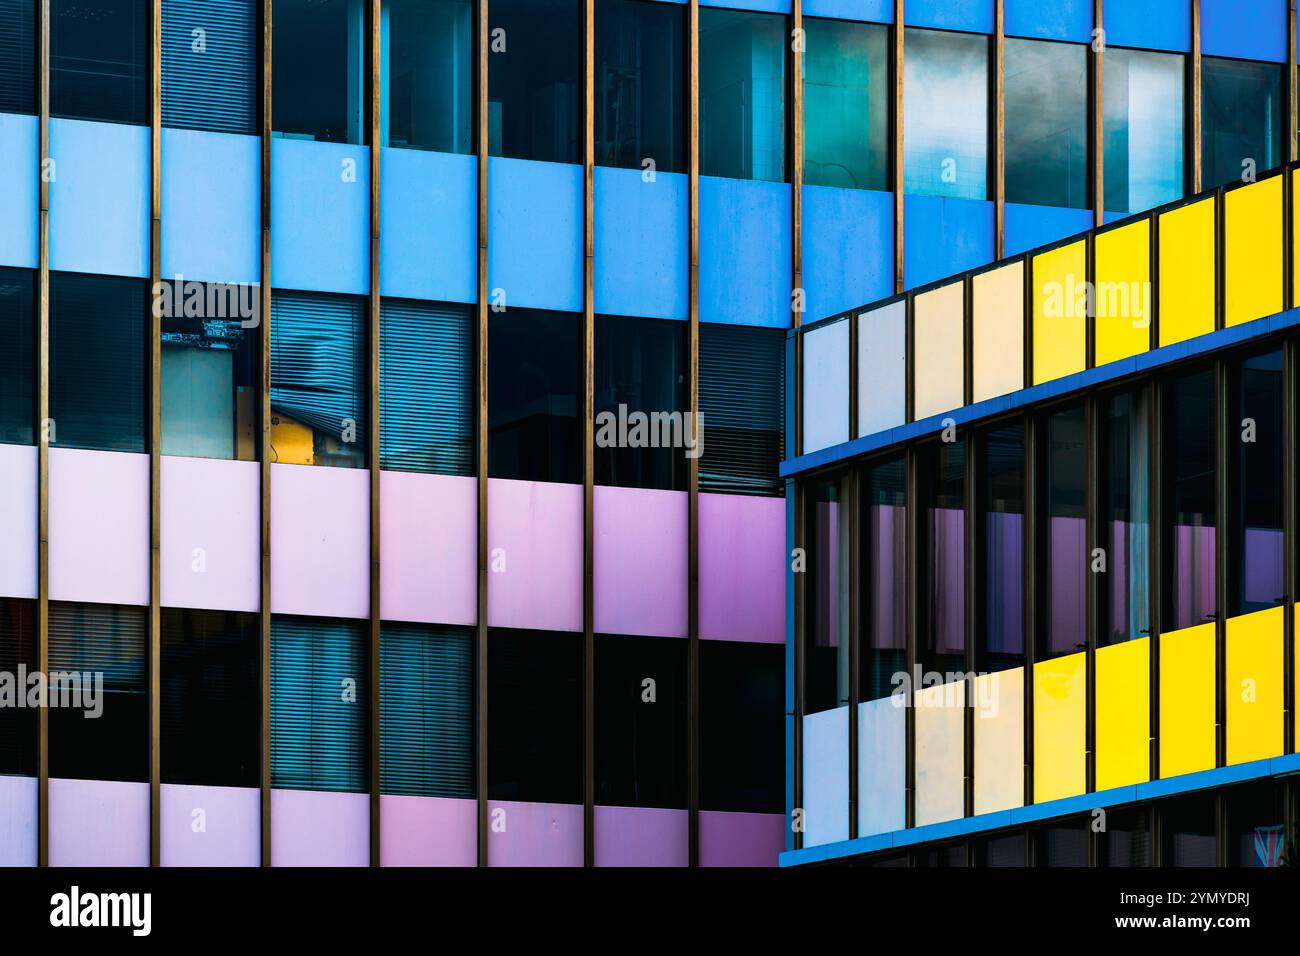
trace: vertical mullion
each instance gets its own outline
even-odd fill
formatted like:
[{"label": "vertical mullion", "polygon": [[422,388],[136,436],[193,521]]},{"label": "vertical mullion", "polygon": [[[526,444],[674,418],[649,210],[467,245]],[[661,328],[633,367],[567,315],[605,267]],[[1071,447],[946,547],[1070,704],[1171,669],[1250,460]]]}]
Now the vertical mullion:
[{"label": "vertical mullion", "polygon": [[1025,670],[1023,684],[1024,761],[1023,802],[1027,805],[1034,803],[1034,673],[1038,624],[1038,557],[1039,543],[1036,531],[1038,514],[1038,467],[1039,423],[1031,413],[1024,418],[1025,453],[1024,476],[1024,579],[1023,583],[1024,611],[1023,623]]},{"label": "vertical mullion", "polygon": [[1293,162],[1299,158],[1297,154],[1297,119],[1298,115],[1296,81],[1297,55],[1296,28],[1296,0],[1287,0],[1287,56],[1285,77],[1286,81],[1285,101],[1287,105],[1287,162]]},{"label": "vertical mullion", "polygon": [[1092,66],[1091,97],[1092,101],[1091,136],[1092,153],[1091,160],[1093,182],[1094,226],[1101,226],[1104,222],[1104,150],[1103,127],[1104,114],[1103,103],[1105,35],[1104,31],[1103,0],[1094,0],[1094,28],[1090,51]]},{"label": "vertical mullion", "polygon": [[1004,0],[994,0],[993,69],[994,125],[993,146],[994,162],[993,166],[994,218],[994,261],[1003,258],[1005,247],[1005,43],[1005,19]]},{"label": "vertical mullion", "polygon": [[595,733],[594,712],[594,651],[594,185],[594,30],[595,0],[584,0],[583,30],[584,34],[584,137],[583,141],[584,191],[583,349],[583,453],[584,543],[583,577],[584,663],[584,866],[594,866]]},{"label": "vertical mullion", "polygon": [[[981,592],[979,588],[978,535],[977,517],[981,490],[977,465],[981,436],[971,429],[965,439],[965,472],[963,532],[965,605],[964,610],[964,668],[968,675],[964,678],[963,727],[963,815],[968,816],[974,815],[974,774],[975,691],[977,615]],[[966,283],[968,305],[971,283],[968,275]]]},{"label": "vertical mullion", "polygon": [[271,586],[270,521],[271,497],[271,417],[270,394],[271,368],[271,287],[272,91],[272,56],[273,0],[262,0],[261,100],[260,275],[260,426],[261,430],[260,471],[260,716],[261,866],[272,866],[271,761],[270,750]]},{"label": "vertical mullion", "polygon": [[803,25],[802,0],[792,0],[792,33],[789,86],[791,93],[791,134],[789,138],[791,162],[792,230],[792,325],[796,328],[800,327],[806,299],[802,293],[803,281],[802,234],[802,191],[804,168],[804,52],[806,41]]},{"label": "vertical mullion", "polygon": [[482,868],[489,864],[488,839],[489,808],[488,803],[488,576],[488,387],[489,383],[488,258],[488,188],[489,184],[488,115],[489,0],[477,0],[477,32],[476,137],[477,167],[477,295],[475,451],[477,490],[476,574],[477,578],[475,679],[475,769],[477,809],[477,864]]},{"label": "vertical mullion", "polygon": [[1202,164],[1202,102],[1201,21],[1200,0],[1191,0],[1191,34],[1190,109],[1189,123],[1190,129],[1191,174],[1190,193],[1195,194],[1201,192],[1203,175]]},{"label": "vertical mullion", "polygon": [[380,539],[380,336],[382,299],[380,282],[381,212],[380,200],[382,89],[382,0],[370,0],[369,60],[370,66],[369,126],[370,190],[370,227],[369,231],[370,281],[368,341],[368,394],[369,534],[369,714],[370,866],[381,866],[380,669],[381,664]]},{"label": "vertical mullion", "polygon": [[1152,780],[1160,779],[1160,645],[1162,624],[1163,538],[1162,442],[1162,391],[1159,380],[1153,377],[1147,387],[1148,441],[1148,621],[1150,681],[1150,776]]},{"label": "vertical mullion", "polygon": [[1231,486],[1228,464],[1228,410],[1230,398],[1229,376],[1226,363],[1222,358],[1214,361],[1215,395],[1214,423],[1215,427],[1215,522],[1216,658],[1215,662],[1216,682],[1217,766],[1226,766],[1226,627],[1228,588],[1227,536],[1228,497]]},{"label": "vertical mullion", "polygon": [[1095,394],[1087,394],[1084,400],[1085,432],[1085,532],[1087,572],[1085,580],[1085,659],[1086,663],[1085,722],[1085,793],[1096,791],[1096,729],[1097,695],[1096,665],[1099,631],[1101,626],[1100,601],[1100,582],[1092,567],[1092,556],[1102,544],[1105,523],[1101,514],[1104,505],[1101,493],[1100,437],[1101,401]]},{"label": "vertical mullion", "polygon": [[847,716],[848,766],[848,834],[850,839],[858,837],[858,738],[857,715],[860,694],[859,665],[861,650],[861,573],[863,565],[861,558],[861,520],[865,509],[863,503],[863,469],[850,466],[843,480],[845,488],[845,506],[848,517],[848,554],[847,558],[848,594],[848,711]]},{"label": "vertical mullion", "polygon": [[[699,672],[699,456],[688,457],[688,648],[687,671],[687,763],[688,866],[699,867],[700,765]],[[688,340],[689,411],[692,417],[692,436],[700,436],[699,399],[699,324],[698,255],[699,233],[699,93],[698,0],[689,0],[688,18]]]},{"label": "vertical mullion", "polygon": [[[38,519],[37,667],[41,674],[48,673],[48,647],[49,563],[48,559],[49,477],[49,394],[50,348],[49,329],[49,183],[45,170],[50,154],[50,50],[51,0],[39,0],[38,159],[39,204],[38,210],[37,381]],[[38,708],[38,866],[48,866],[49,825],[48,708]]]},{"label": "vertical mullion", "polygon": [[908,445],[906,452],[906,505],[905,518],[906,530],[905,589],[906,599],[905,620],[905,657],[908,680],[905,685],[908,689],[905,699],[905,827],[915,826],[915,793],[916,735],[915,696],[918,690],[913,684],[913,676],[918,672],[918,614],[919,608],[918,581],[919,559],[918,536],[921,523],[920,515],[921,505],[919,494],[920,478],[917,445]]},{"label": "vertical mullion", "polygon": [[1296,521],[1297,509],[1295,456],[1296,451],[1296,343],[1294,337],[1288,337],[1283,343],[1283,428],[1284,432],[1283,495],[1284,619],[1283,668],[1283,753],[1295,752],[1295,626]]},{"label": "vertical mullion", "polygon": [[894,22],[891,28],[893,32],[893,91],[891,117],[893,150],[891,166],[893,171],[894,211],[894,293],[902,292],[904,288],[905,265],[904,246],[904,178],[903,112],[904,102],[904,16],[905,0],[895,0]]},{"label": "vertical mullion", "polygon": [[[148,353],[149,369],[150,545],[150,590],[148,668],[150,829],[150,866],[160,865],[160,599],[160,570],[161,362],[161,322],[159,309],[150,308]],[[150,53],[150,101],[151,179],[150,292],[159,289],[161,274],[161,0],[150,0],[151,16]]]}]

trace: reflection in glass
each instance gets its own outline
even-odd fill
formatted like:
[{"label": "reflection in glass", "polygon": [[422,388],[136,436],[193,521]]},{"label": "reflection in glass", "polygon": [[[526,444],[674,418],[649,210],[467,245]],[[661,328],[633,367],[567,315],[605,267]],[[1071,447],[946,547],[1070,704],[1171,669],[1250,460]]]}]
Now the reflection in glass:
[{"label": "reflection in glass", "polygon": [[493,0],[489,7],[489,29],[500,44],[489,47],[488,87],[488,129],[489,155],[561,163],[581,163],[581,69],[583,61],[579,4],[574,0]]},{"label": "reflection in glass", "polygon": [[1229,867],[1282,867],[1286,849],[1285,832],[1284,789],[1281,783],[1271,781],[1235,788],[1228,792],[1228,839]]},{"label": "reflection in glass", "polygon": [[148,74],[150,51],[150,10],[145,0],[50,0],[50,107],[52,116],[147,125],[149,118]]},{"label": "reflection in glass", "polygon": [[1165,459],[1164,470],[1167,482],[1164,549],[1168,557],[1168,589],[1162,630],[1176,630],[1214,620],[1217,610],[1215,583],[1216,499],[1215,437],[1216,429],[1215,377],[1212,368],[1175,378],[1169,385],[1163,439]]},{"label": "reflection in glass", "polygon": [[1229,599],[1229,615],[1239,615],[1274,606],[1284,600],[1283,499],[1285,461],[1283,356],[1280,350],[1244,359],[1232,370],[1235,413],[1230,419],[1234,427],[1229,433],[1229,458],[1236,471],[1236,494],[1229,526],[1232,530]]},{"label": "reflection in glass", "polygon": [[1153,837],[1151,830],[1150,812],[1146,809],[1108,810],[1105,830],[1100,835],[1100,865],[1113,868],[1134,867],[1148,867],[1152,865]]},{"label": "reflection in glass", "polygon": [[890,85],[889,74],[888,26],[827,19],[806,18],[804,22],[807,46],[804,63],[805,184],[812,185],[881,190],[887,189]]},{"label": "reflection in glass", "polygon": [[36,272],[22,269],[0,268],[0,338],[6,345],[0,349],[0,443],[29,444],[34,443],[35,397],[35,286]]},{"label": "reflection in glass", "polygon": [[919,453],[920,498],[923,508],[920,525],[921,586],[919,593],[921,617],[918,633],[918,660],[924,672],[952,673],[965,672],[965,631],[964,622],[965,571],[964,550],[964,501],[965,441],[935,443]]},{"label": "reflection in glass", "polygon": [[899,458],[870,467],[865,478],[861,535],[863,544],[864,613],[860,668],[860,694],[863,701],[885,698],[894,690],[893,675],[906,670],[906,462]]},{"label": "reflection in glass", "polygon": [[1023,425],[1016,423],[988,431],[978,445],[981,506],[982,564],[977,570],[983,581],[983,604],[982,621],[976,651],[976,669],[981,672],[992,672],[1022,666],[1025,660],[1024,623],[1025,448]]},{"label": "reflection in glass", "polygon": [[1280,164],[1282,160],[1281,146],[1284,129],[1282,122],[1282,65],[1203,56],[1202,61],[1202,141],[1203,185],[1205,189],[1241,180],[1248,171],[1257,174]]},{"label": "reflection in glass", "polygon": [[1045,557],[1047,580],[1044,627],[1039,636],[1037,659],[1042,660],[1086,650],[1086,580],[1088,555],[1086,533],[1086,474],[1085,411],[1082,404],[1077,404],[1045,416],[1044,479],[1043,485],[1046,511]]},{"label": "reflection in glass", "polygon": [[1088,206],[1088,169],[1087,46],[1035,40],[1009,38],[1005,39],[1005,185],[1007,202],[1079,208]]},{"label": "reflection in glass", "polygon": [[646,159],[652,160],[656,171],[686,173],[685,140],[685,7],[646,0],[602,0],[597,4],[595,48],[595,164],[639,170]]},{"label": "reflection in glass", "polygon": [[383,28],[381,142],[385,145],[465,154],[473,152],[473,73],[476,56],[472,0],[383,0]]},{"label": "reflection in glass", "polygon": [[1149,418],[1146,391],[1135,390],[1118,394],[1106,400],[1101,443],[1105,535],[1103,539],[1107,559],[1102,588],[1104,626],[1098,638],[1102,646],[1140,638],[1149,632]]},{"label": "reflection in glass", "polygon": [[810,618],[805,659],[806,687],[805,713],[810,714],[849,704],[848,636],[849,632],[848,600],[848,551],[849,541],[848,510],[845,506],[845,478],[838,477],[816,481],[809,492],[807,530],[813,543],[809,551],[807,588]]},{"label": "reflection in glass", "polygon": [[1179,199],[1184,192],[1184,58],[1180,55],[1107,47],[1105,52],[1103,93],[1104,115],[1104,194],[1106,211],[1122,213],[1137,212]]},{"label": "reflection in glass", "polygon": [[1171,867],[1205,867],[1218,865],[1216,804],[1214,796],[1197,795],[1169,801],[1160,807],[1161,832],[1163,836],[1163,865]]},{"label": "reflection in glass", "polygon": [[272,64],[272,119],[275,135],[289,138],[364,145],[367,136],[366,107],[366,68],[367,6],[365,0],[276,0],[273,10],[275,43]]},{"label": "reflection in glass", "polygon": [[988,112],[988,42],[986,37],[912,28],[905,29],[904,82],[904,170],[905,192],[915,194],[983,200],[987,195]]},{"label": "reflection in glass", "polygon": [[700,171],[702,175],[781,182],[785,180],[785,114],[786,74],[785,17],[710,7],[699,10],[699,53]]}]

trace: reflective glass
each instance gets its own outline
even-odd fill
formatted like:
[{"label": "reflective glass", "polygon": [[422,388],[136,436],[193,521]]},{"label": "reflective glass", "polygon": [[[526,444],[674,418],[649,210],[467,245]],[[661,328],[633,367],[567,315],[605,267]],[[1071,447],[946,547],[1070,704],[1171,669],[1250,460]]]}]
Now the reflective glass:
[{"label": "reflective glass", "polygon": [[988,75],[988,39],[981,36],[908,28],[905,35],[904,80],[904,180],[906,193],[981,200],[987,196],[988,118],[989,106]]},{"label": "reflective glass", "polygon": [[277,135],[289,138],[358,144],[367,142],[366,97],[366,76],[367,0],[276,0],[273,10],[275,42],[272,63],[272,123]]},{"label": "reflective glass", "polygon": [[786,149],[785,138],[786,56],[785,17],[709,7],[699,10],[699,53],[700,171],[702,175],[784,182]]},{"label": "reflective glass", "polygon": [[1282,141],[1285,131],[1282,120],[1283,67],[1277,64],[1202,57],[1202,143],[1203,187],[1207,189],[1243,179],[1248,172],[1254,175],[1281,164],[1282,159]]},{"label": "reflective glass", "polygon": [[476,58],[474,6],[471,0],[383,0],[383,33],[381,141],[385,145],[465,154],[473,152],[473,95]]},{"label": "reflective glass", "polygon": [[836,20],[805,18],[806,47],[804,63],[804,183],[810,185],[882,190],[888,189],[890,76],[888,26]]},{"label": "reflective glass", "polygon": [[1088,207],[1088,127],[1087,46],[1007,37],[1005,41],[1004,80],[1005,114],[1005,186],[1007,202],[1077,208]]},{"label": "reflective glass", "polygon": [[599,165],[627,168],[646,168],[647,159],[656,171],[686,173],[685,58],[685,6],[645,0],[599,0],[596,13],[595,62],[595,162]]},{"label": "reflective glass", "polygon": [[1184,56],[1107,47],[1104,59],[1104,198],[1107,211],[1125,213],[1145,210],[1180,198],[1184,192]]}]

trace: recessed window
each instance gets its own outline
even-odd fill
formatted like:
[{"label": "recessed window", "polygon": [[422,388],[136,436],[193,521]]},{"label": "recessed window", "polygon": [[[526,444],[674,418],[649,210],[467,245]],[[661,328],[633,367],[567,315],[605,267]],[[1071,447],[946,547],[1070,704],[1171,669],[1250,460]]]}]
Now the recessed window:
[{"label": "recessed window", "polygon": [[781,496],[785,491],[777,470],[784,454],[785,331],[732,324],[699,323],[699,399],[701,415],[700,430],[704,440],[699,460],[700,491]]},{"label": "recessed window", "polygon": [[[0,598],[0,674],[13,675],[15,693],[27,694],[27,687],[16,684],[20,667],[31,673],[37,671],[35,621],[36,605],[34,601],[11,598]],[[38,709],[26,707],[0,706],[0,774],[35,776],[37,772]]]},{"label": "recessed window", "polygon": [[1184,56],[1107,47],[1104,58],[1103,106],[1104,112],[1104,195],[1106,211],[1122,213],[1142,211],[1181,198],[1184,190]]},{"label": "recessed window", "polygon": [[488,118],[489,153],[493,156],[561,163],[582,163],[582,40],[581,11],[577,0],[494,0],[489,6]]},{"label": "recessed window", "polygon": [[146,0],[50,0],[51,33],[50,94],[51,115],[59,117],[137,124],[149,123],[149,84],[150,12]]},{"label": "recessed window", "polygon": [[864,593],[865,602],[860,659],[860,693],[863,700],[876,700],[889,696],[895,688],[893,676],[906,670],[906,557],[907,551],[906,470],[904,458],[898,458],[869,467],[865,475],[862,522]]},{"label": "recessed window", "polygon": [[1163,432],[1163,470],[1165,477],[1164,553],[1168,556],[1165,612],[1162,616],[1162,630],[1176,630],[1214,621],[1218,610],[1215,584],[1216,526],[1216,468],[1215,435],[1218,421],[1214,371],[1209,369],[1183,375],[1169,382],[1165,403],[1166,415]]},{"label": "recessed window", "polygon": [[1107,810],[1105,829],[1099,835],[1099,863],[1107,867],[1150,867],[1153,863],[1153,835],[1151,829],[1151,813],[1149,808],[1125,810]]},{"label": "recessed window", "polygon": [[1233,788],[1227,792],[1228,850],[1229,858],[1228,865],[1232,867],[1280,867],[1288,855],[1284,787],[1281,782],[1269,781]]},{"label": "recessed window", "polygon": [[1232,531],[1229,562],[1229,617],[1248,613],[1281,604],[1285,599],[1283,510],[1287,443],[1284,431],[1284,380],[1282,351],[1273,351],[1243,359],[1229,368],[1233,409],[1228,444],[1230,468],[1235,469],[1235,490],[1228,524]]},{"label": "recessed window", "polygon": [[1025,469],[1024,425],[1017,422],[987,431],[977,443],[979,486],[983,497],[977,534],[983,539],[977,544],[976,553],[981,559],[975,572],[982,583],[982,610],[976,648],[976,669],[981,672],[993,672],[1023,666],[1025,659],[1024,621]]},{"label": "recessed window", "polygon": [[1005,188],[1007,202],[1077,208],[1088,207],[1088,48],[1082,45],[1013,38],[1005,39],[1004,84],[1005,112]]},{"label": "recessed window", "polygon": [[28,270],[0,268],[0,334],[7,346],[0,350],[0,443],[32,444],[34,439],[35,399],[35,273]]},{"label": "recessed window", "polygon": [[[981,200],[987,196],[988,115],[988,37],[909,28],[905,31],[903,134],[905,191],[913,194]],[[1008,129],[1013,125],[1012,116],[1008,116]]]},{"label": "recessed window", "polygon": [[383,0],[383,32],[385,42],[381,62],[383,100],[381,120],[384,145],[465,154],[474,152],[474,79],[476,63],[474,4],[469,0]]},{"label": "recessed window", "polygon": [[1218,825],[1215,796],[1211,795],[1196,795],[1166,802],[1159,806],[1160,830],[1163,837],[1163,865],[1170,867],[1210,867],[1218,865]]},{"label": "recessed window", "polygon": [[884,25],[805,17],[806,50],[804,64],[805,184],[812,185],[881,190],[888,189],[889,104],[892,98],[889,64],[889,28]]},{"label": "recessed window", "polygon": [[1045,660],[1086,650],[1086,576],[1088,572],[1088,550],[1086,528],[1086,492],[1087,454],[1084,406],[1080,403],[1045,415],[1042,420],[1044,438],[1041,465],[1043,504],[1041,535],[1046,582],[1043,597],[1042,621],[1037,648],[1037,660]]},{"label": "recessed window", "polygon": [[1035,863],[1041,867],[1085,867],[1089,865],[1089,847],[1090,832],[1086,821],[1060,821],[1037,829],[1033,832]]},{"label": "recessed window", "polygon": [[1282,115],[1283,66],[1276,64],[1208,57],[1202,57],[1202,184],[1205,189],[1237,181],[1252,181],[1262,172],[1282,163],[1282,139],[1285,133]]},{"label": "recessed window", "polygon": [[1146,392],[1139,389],[1112,395],[1106,401],[1100,437],[1100,471],[1104,484],[1100,498],[1105,508],[1102,545],[1108,557],[1104,574],[1099,577],[1104,625],[1098,641],[1102,646],[1140,638],[1149,634],[1150,608],[1150,585],[1149,414]]},{"label": "recessed window", "polygon": [[807,603],[808,624],[805,635],[805,713],[813,714],[849,704],[849,608],[848,551],[850,536],[847,478],[840,476],[815,481],[809,489],[805,533],[808,542]]},{"label": "recessed window", "polygon": [[784,16],[707,7],[699,9],[699,51],[700,169],[701,175],[782,182],[786,179],[785,161],[786,31]]},{"label": "recessed window", "polygon": [[784,647],[780,645],[706,640],[699,644],[700,704],[700,804],[702,809],[780,814],[784,805],[783,723],[784,677]]},{"label": "recessed window", "polygon": [[37,111],[36,90],[36,0],[9,0],[0,7],[0,48],[4,53],[0,60],[0,112],[27,114],[33,114]]},{"label": "recessed window", "polygon": [[276,135],[288,138],[355,144],[366,144],[368,123],[366,116],[368,12],[366,0],[274,0],[274,54],[272,60],[272,123]]},{"label": "recessed window", "polygon": [[[162,3],[161,46],[161,105],[163,126],[250,135],[259,133],[258,109],[260,93],[259,0],[166,0]],[[275,55],[281,55],[281,46],[275,45]]]},{"label": "recessed window", "polygon": [[920,561],[918,658],[924,672],[945,674],[965,671],[965,554],[964,541],[965,519],[964,505],[965,441],[933,443],[920,451],[920,508],[918,554]]}]

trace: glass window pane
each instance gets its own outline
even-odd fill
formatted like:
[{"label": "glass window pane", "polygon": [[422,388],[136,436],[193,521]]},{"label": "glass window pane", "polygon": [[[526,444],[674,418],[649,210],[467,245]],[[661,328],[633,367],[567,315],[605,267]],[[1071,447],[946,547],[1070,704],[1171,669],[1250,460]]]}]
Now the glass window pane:
[{"label": "glass window pane", "polygon": [[914,866],[928,868],[963,868],[968,866],[967,853],[967,846],[963,843],[934,847],[918,851],[913,855]]},{"label": "glass window pane", "polygon": [[1150,813],[1148,809],[1107,810],[1104,830],[1100,833],[1099,864],[1108,867],[1148,867],[1152,865],[1153,836],[1151,832]]},{"label": "glass window pane", "polygon": [[784,708],[784,649],[781,645],[705,640],[699,646],[700,700],[700,804],[702,809],[764,813],[781,812],[784,805]]},{"label": "glass window pane", "polygon": [[550,162],[581,163],[582,32],[579,4],[573,0],[493,0],[489,7],[489,61],[488,126],[490,155]]},{"label": "glass window pane", "polygon": [[1276,64],[1202,57],[1202,121],[1203,187],[1207,189],[1243,179],[1244,173],[1250,170],[1257,174],[1280,164],[1282,160],[1281,144],[1285,129],[1282,122],[1282,66]]},{"label": "glass window pane", "polygon": [[922,512],[919,527],[920,586],[919,597],[918,660],[924,673],[936,672],[942,674],[965,673],[965,524],[964,501],[965,441],[939,443],[921,450],[918,461]]},{"label": "glass window pane", "polygon": [[[905,191],[914,194],[983,200],[987,192],[988,114],[988,37],[909,28],[905,35],[904,80],[904,169]],[[1008,129],[1014,124],[1008,116]]]},{"label": "glass window pane", "polygon": [[366,0],[276,0],[274,7],[274,53],[272,65],[272,123],[277,135],[289,138],[356,144],[367,143],[366,96],[366,48],[368,25]]},{"label": "glass window pane", "polygon": [[[0,673],[17,675],[20,667],[31,673],[38,669],[36,650],[36,601],[13,598],[0,598]],[[0,774],[37,776],[38,727],[38,708],[5,706],[0,708]]]},{"label": "glass window pane", "polygon": [[1006,122],[1005,137],[1005,186],[1007,202],[1079,208],[1088,207],[1088,47],[1081,45],[1012,38],[1005,39],[1004,88]]},{"label": "glass window pane", "polygon": [[37,111],[36,88],[36,61],[37,49],[36,26],[36,0],[5,0],[0,6],[0,112],[33,114]]},{"label": "glass window pane", "polygon": [[260,78],[261,0],[164,0],[161,6],[161,118],[162,126],[259,136]]},{"label": "glass window pane", "polygon": [[1026,836],[1023,832],[990,837],[976,844],[976,855],[977,865],[989,867],[1024,867],[1026,863]]},{"label": "glass window pane", "polygon": [[1160,830],[1163,836],[1163,865],[1170,867],[1205,867],[1218,865],[1216,803],[1213,795],[1197,795],[1167,802],[1159,807],[1161,818]]},{"label": "glass window pane", "polygon": [[1229,605],[1230,617],[1281,604],[1284,595],[1283,502],[1286,442],[1283,427],[1284,389],[1282,352],[1276,351],[1244,359],[1231,371],[1235,412],[1230,419],[1229,461],[1236,470],[1236,497],[1232,502]]},{"label": "glass window pane", "polygon": [[1166,458],[1164,470],[1167,482],[1164,549],[1168,557],[1168,588],[1163,630],[1176,630],[1214,620],[1217,610],[1215,582],[1216,498],[1215,437],[1217,420],[1213,369],[1188,374],[1169,382],[1166,400],[1167,416],[1163,438]]},{"label": "glass window pane", "polygon": [[1064,821],[1036,829],[1033,834],[1036,865],[1042,867],[1085,867],[1089,865],[1088,856],[1089,830],[1087,821]]},{"label": "glass window pane", "polygon": [[1284,785],[1280,782],[1269,781],[1228,790],[1228,837],[1229,867],[1276,867],[1284,865],[1283,860],[1286,854],[1284,796]]},{"label": "glass window pane", "polygon": [[639,169],[650,159],[657,171],[682,173],[687,171],[685,139],[685,82],[686,74],[684,36],[686,7],[647,0],[599,0],[596,13],[595,62],[595,162],[599,165]]},{"label": "glass window pane", "polygon": [[860,696],[865,701],[881,699],[890,695],[895,687],[893,676],[906,670],[906,474],[905,461],[899,458],[872,467],[867,471],[862,502],[862,528],[863,622],[860,669]]},{"label": "glass window pane", "polygon": [[471,0],[383,0],[383,33],[381,141],[384,145],[465,154],[474,152],[473,100],[476,57],[474,7]]},{"label": "glass window pane", "polygon": [[700,169],[701,175],[785,182],[785,116],[786,74],[785,17],[709,7],[699,10],[699,53]]},{"label": "glass window pane", "polygon": [[848,556],[849,534],[845,478],[816,481],[810,490],[806,532],[810,539],[807,588],[810,620],[806,635],[805,678],[805,712],[811,714],[849,704],[848,635]]},{"label": "glass window pane", "polygon": [[36,319],[34,291],[36,274],[28,270],[0,268],[0,334],[6,346],[0,350],[0,443],[32,444],[34,440],[35,398],[35,330]]},{"label": "glass window pane", "polygon": [[1103,479],[1104,537],[1107,559],[1102,595],[1104,625],[1098,641],[1102,646],[1139,638],[1149,633],[1149,422],[1147,393],[1141,389],[1115,395],[1106,401],[1101,436],[1101,471]]},{"label": "glass window pane", "polygon": [[1083,651],[1086,647],[1086,616],[1085,612],[1087,564],[1086,515],[1086,486],[1087,462],[1084,407],[1076,405],[1045,416],[1043,491],[1046,511],[1045,546],[1046,581],[1044,619],[1037,650],[1039,660]]},{"label": "glass window pane", "polygon": [[784,415],[785,331],[733,324],[699,323],[699,399],[701,414],[701,437],[705,439],[699,461],[700,491],[783,496],[785,487],[777,472],[784,455]]},{"label": "glass window pane", "polygon": [[879,190],[888,189],[889,149],[889,104],[892,98],[889,63],[888,26],[813,18],[804,18],[806,45],[804,69],[805,184]]},{"label": "glass window pane", "polygon": [[1119,213],[1136,212],[1179,199],[1184,193],[1184,56],[1107,47],[1104,59],[1104,194],[1106,210]]},{"label": "glass window pane", "polygon": [[983,559],[977,571],[983,582],[983,611],[976,656],[976,669],[981,672],[993,672],[1021,666],[1025,663],[1024,625],[1025,453],[1023,424],[1017,423],[988,431],[979,443],[979,486],[982,490],[982,545],[977,552]]},{"label": "glass window pane", "polygon": [[50,0],[51,32],[50,95],[52,116],[140,124],[149,123],[148,77],[150,40],[149,7],[145,0]]}]

